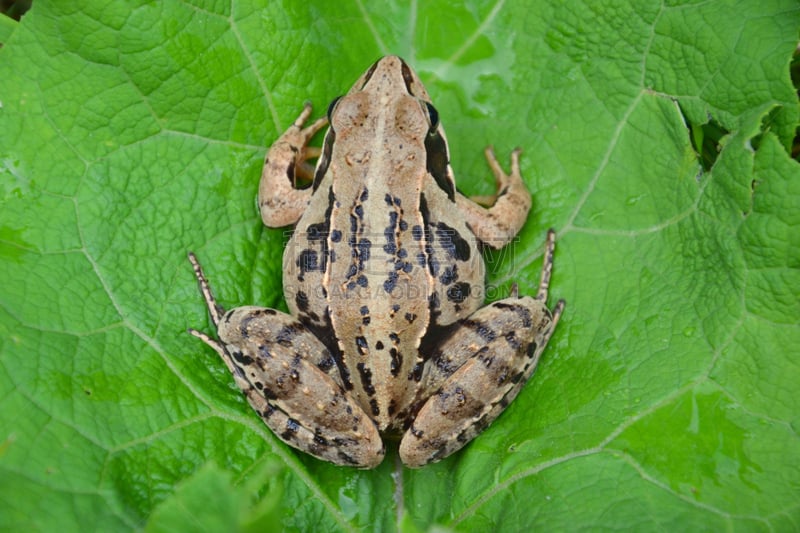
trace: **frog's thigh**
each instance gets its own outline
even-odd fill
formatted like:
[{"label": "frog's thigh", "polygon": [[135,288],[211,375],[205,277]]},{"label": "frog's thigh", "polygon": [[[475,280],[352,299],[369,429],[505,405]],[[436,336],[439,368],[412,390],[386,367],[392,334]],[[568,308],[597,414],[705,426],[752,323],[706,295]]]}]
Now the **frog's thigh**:
[{"label": "frog's thigh", "polygon": [[334,361],[326,347],[309,331],[292,316],[270,309],[254,307],[240,307],[226,313],[219,322],[218,336],[224,347],[226,362],[233,373],[238,386],[243,390],[250,404],[279,438],[288,444],[317,457],[337,464],[370,468],[378,465],[383,458],[384,448],[374,423],[343,389]]},{"label": "frog's thigh", "polygon": [[504,299],[478,310],[462,322],[447,340],[432,353],[427,384],[434,393],[423,406],[402,439],[400,446],[400,458],[408,467],[418,467],[441,459],[460,449],[490,424],[516,396],[533,371],[553,329],[553,315],[540,300],[524,297]]}]

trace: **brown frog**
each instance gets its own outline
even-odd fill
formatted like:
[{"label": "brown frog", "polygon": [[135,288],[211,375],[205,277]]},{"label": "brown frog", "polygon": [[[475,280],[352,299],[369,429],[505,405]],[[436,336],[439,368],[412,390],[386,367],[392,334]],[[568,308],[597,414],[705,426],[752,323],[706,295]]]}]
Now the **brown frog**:
[{"label": "brown frog", "polygon": [[[417,467],[445,458],[475,437],[504,410],[533,372],[564,308],[561,300],[551,312],[546,305],[554,248],[554,232],[549,231],[540,286],[536,297],[518,296],[516,286],[508,298],[483,306],[484,266],[478,242],[497,248],[512,240],[525,221],[532,201],[519,172],[519,149],[512,152],[510,176],[504,173],[490,148],[485,154],[499,186],[490,208],[483,207],[456,191],[446,138],[436,110],[415,72],[399,56],[382,57],[362,75],[348,93],[332,102],[327,117],[303,128],[311,113],[310,104],[268,152],[259,190],[259,205],[264,224],[273,227],[297,224],[285,251],[283,286],[290,313],[250,306],[224,311],[216,302],[194,254],[189,254],[219,340],[197,330],[189,330],[219,353],[256,412],[284,443],[336,464],[375,468],[385,456],[382,436],[400,435],[399,455],[406,466]],[[309,189],[295,188],[295,175],[314,152],[306,146],[311,136],[330,123]]]}]

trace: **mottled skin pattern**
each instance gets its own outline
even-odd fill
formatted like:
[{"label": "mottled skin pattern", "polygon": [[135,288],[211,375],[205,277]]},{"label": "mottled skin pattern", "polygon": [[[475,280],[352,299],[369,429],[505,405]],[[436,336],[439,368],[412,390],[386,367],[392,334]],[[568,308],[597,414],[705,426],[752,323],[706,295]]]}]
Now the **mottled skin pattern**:
[{"label": "mottled skin pattern", "polygon": [[[564,307],[560,301],[552,313],[546,306],[555,234],[549,232],[540,287],[536,297],[519,297],[514,289],[508,298],[483,307],[484,265],[477,242],[498,248],[512,239],[525,221],[532,201],[519,173],[519,150],[513,151],[511,175],[505,175],[490,149],[485,153],[499,188],[488,209],[456,192],[444,131],[419,77],[399,58],[390,55],[376,62],[343,97],[332,102],[327,117],[303,129],[311,111],[309,105],[267,154],[259,192],[259,205],[264,223],[270,226],[297,225],[284,254],[283,284],[290,314],[257,307],[243,307],[224,313],[215,301],[195,257],[189,254],[220,341],[190,329],[220,354],[256,411],[282,440],[317,457],[339,464],[370,468],[379,464],[385,452],[380,434],[401,436],[400,456],[405,465],[415,468],[441,459],[461,448],[501,413],[531,375]],[[310,188],[298,189],[294,180],[312,154],[306,143],[326,122],[330,124]]]}]

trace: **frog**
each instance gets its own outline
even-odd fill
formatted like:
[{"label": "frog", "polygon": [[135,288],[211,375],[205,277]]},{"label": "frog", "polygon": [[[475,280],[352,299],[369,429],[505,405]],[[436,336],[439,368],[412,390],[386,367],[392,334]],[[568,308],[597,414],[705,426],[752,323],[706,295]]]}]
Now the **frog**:
[{"label": "frog", "polygon": [[[490,146],[484,153],[496,183],[496,193],[490,198],[469,198],[456,189],[448,144],[438,113],[417,74],[398,56],[385,56],[374,63],[343,96],[333,99],[326,116],[306,126],[313,110],[308,102],[292,125],[271,146],[264,161],[257,201],[262,221],[267,227],[295,226],[283,253],[283,290],[289,312],[251,305],[225,310],[215,298],[195,253],[188,254],[217,337],[192,328],[188,331],[218,353],[253,409],[280,440],[323,461],[365,469],[378,467],[386,453],[386,442],[398,441],[397,453],[404,466],[418,468],[448,457],[472,440],[500,415],[531,377],[565,307],[560,299],[552,310],[546,305],[553,263],[555,231],[548,231],[537,295],[523,297],[514,283],[507,297],[484,305],[486,269],[481,248],[500,248],[513,240],[526,220],[533,201],[520,173],[520,148],[511,152],[511,172],[506,174]],[[308,146],[313,136],[327,126],[321,149]],[[311,184],[299,186],[303,174]]]}]

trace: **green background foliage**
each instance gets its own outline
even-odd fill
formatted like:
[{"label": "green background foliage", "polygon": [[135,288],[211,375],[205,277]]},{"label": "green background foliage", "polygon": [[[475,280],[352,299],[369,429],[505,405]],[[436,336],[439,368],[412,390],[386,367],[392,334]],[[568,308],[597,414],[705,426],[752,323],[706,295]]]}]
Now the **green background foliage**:
[{"label": "green background foliage", "polygon": [[[552,3],[515,1],[402,3],[187,0],[66,2],[39,0],[15,28],[5,23],[0,69],[0,529],[81,530],[262,530],[267,527],[326,530],[450,528],[511,531],[536,526],[553,530],[577,528],[787,530],[800,528],[800,447],[797,402],[800,377],[800,168],[788,153],[798,121],[798,101],[788,73],[800,26],[799,5],[789,0],[620,1]],[[463,451],[438,464],[416,471],[398,468],[394,451],[376,471],[359,471],[327,465],[281,445],[249,409],[217,355],[184,332],[188,326],[210,329],[185,253],[197,251],[225,307],[254,303],[284,308],[280,283],[283,231],[263,228],[253,204],[265,148],[289,125],[308,98],[319,113],[378,56],[400,54],[422,75],[446,126],[459,187],[468,194],[490,194],[493,184],[480,151],[492,142],[505,165],[513,146],[523,146],[523,174],[534,195],[534,209],[512,253],[492,255],[489,282],[505,289],[515,280],[528,295],[536,290],[544,232],[551,225],[559,232],[552,295],[567,299],[567,310],[535,376],[502,417]]]}]

